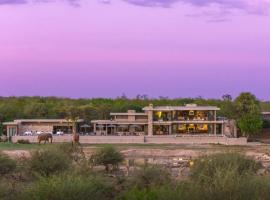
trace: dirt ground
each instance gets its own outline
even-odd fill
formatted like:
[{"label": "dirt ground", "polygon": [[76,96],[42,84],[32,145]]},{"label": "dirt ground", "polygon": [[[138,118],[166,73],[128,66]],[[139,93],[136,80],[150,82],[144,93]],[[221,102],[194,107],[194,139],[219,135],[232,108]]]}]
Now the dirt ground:
[{"label": "dirt ground", "polygon": [[[249,157],[262,162],[264,166],[270,167],[270,145],[265,145],[257,143],[245,146],[235,146],[213,145],[161,145],[157,146],[149,145],[140,146],[132,145],[115,145],[124,154],[126,158],[131,159],[151,158],[158,159],[158,158],[163,159],[195,159],[201,156],[208,155],[216,153],[231,152],[237,152],[245,155]],[[2,150],[3,153],[6,154],[12,158],[30,157],[30,153],[31,149],[19,150],[11,149],[9,150]],[[95,152],[99,148],[102,146],[95,146],[84,146],[83,148],[86,155],[89,156]]]}]

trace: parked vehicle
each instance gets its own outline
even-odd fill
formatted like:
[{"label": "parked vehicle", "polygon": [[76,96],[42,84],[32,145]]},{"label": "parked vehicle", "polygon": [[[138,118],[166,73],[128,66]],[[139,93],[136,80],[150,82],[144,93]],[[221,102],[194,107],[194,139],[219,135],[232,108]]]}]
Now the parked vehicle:
[{"label": "parked vehicle", "polygon": [[58,131],[57,130],[56,135],[64,135],[64,132],[62,131]]},{"label": "parked vehicle", "polygon": [[41,131],[37,131],[36,134],[39,135],[45,132]]},{"label": "parked vehicle", "polygon": [[32,136],[34,134],[30,131],[27,131],[23,133],[23,135],[28,136]]}]

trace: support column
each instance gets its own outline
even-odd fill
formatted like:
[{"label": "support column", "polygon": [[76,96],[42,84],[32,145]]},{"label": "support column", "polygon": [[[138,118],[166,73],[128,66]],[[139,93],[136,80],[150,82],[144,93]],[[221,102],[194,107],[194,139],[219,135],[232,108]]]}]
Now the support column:
[{"label": "support column", "polygon": [[150,110],[148,112],[148,136],[153,136],[153,112],[154,111]]},{"label": "support column", "polygon": [[93,126],[93,132],[96,133],[96,123],[94,123]]},{"label": "support column", "polygon": [[223,137],[224,134],[224,121],[221,125],[221,133]]},{"label": "support column", "polygon": [[172,135],[172,125],[169,125],[169,135]]},{"label": "support column", "polygon": [[216,132],[216,111],[214,111],[214,122],[215,120],[214,129],[214,135],[218,134]]}]

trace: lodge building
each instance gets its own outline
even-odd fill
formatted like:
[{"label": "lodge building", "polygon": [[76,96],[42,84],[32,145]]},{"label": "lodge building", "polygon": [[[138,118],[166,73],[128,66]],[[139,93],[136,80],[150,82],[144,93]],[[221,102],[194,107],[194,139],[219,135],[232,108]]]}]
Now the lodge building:
[{"label": "lodge building", "polygon": [[10,136],[23,135],[27,132],[31,133],[31,136],[33,133],[33,135],[39,132],[56,133],[57,131],[61,131],[66,134],[71,133],[72,129],[79,130],[79,124],[83,122],[83,120],[79,119],[74,125],[71,120],[63,119],[19,119],[11,122],[4,122],[3,124],[6,128],[7,135]]},{"label": "lodge building", "polygon": [[195,135],[232,136],[236,136],[236,127],[230,121],[217,117],[217,113],[220,109],[214,106],[199,106],[195,104],[188,104],[184,106],[159,106],[155,107],[151,104],[143,109],[144,112],[138,113],[133,110],[130,110],[126,113],[110,113],[111,119],[109,120],[95,120],[91,121],[95,135],[121,135],[119,136],[136,135],[155,136],[172,135],[178,136],[185,135]]}]

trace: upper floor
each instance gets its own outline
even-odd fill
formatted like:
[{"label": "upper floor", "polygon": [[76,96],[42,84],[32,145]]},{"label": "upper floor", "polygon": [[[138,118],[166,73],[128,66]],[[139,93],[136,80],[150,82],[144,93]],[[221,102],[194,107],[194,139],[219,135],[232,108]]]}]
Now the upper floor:
[{"label": "upper floor", "polygon": [[221,109],[217,108],[219,107],[211,106],[198,106],[195,104],[188,104],[185,106],[162,106],[154,107],[151,104],[143,109],[146,112],[151,112],[152,119],[154,122],[157,121],[176,121],[174,122],[181,121],[179,122],[186,121],[216,121],[217,119],[216,112]]},{"label": "upper floor", "polygon": [[134,110],[128,110],[128,112],[124,113],[110,113],[111,119],[111,120],[121,122],[146,122],[148,121],[148,117],[147,113],[138,113]]}]

